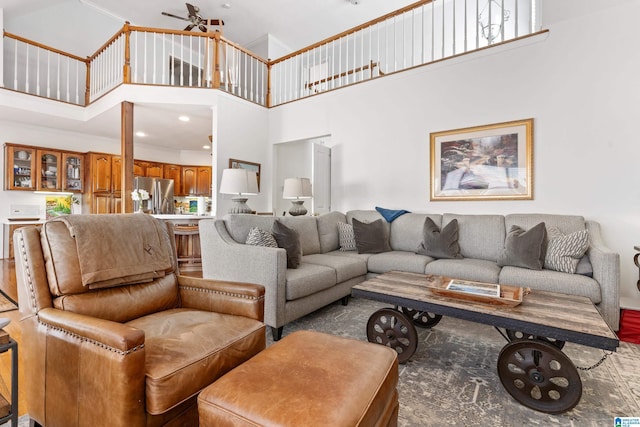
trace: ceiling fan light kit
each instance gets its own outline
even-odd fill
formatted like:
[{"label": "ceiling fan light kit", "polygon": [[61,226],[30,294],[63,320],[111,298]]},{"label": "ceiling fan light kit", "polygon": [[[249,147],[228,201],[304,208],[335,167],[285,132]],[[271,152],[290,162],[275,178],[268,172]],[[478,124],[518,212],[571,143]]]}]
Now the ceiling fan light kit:
[{"label": "ceiling fan light kit", "polygon": [[188,14],[186,18],[166,12],[161,12],[162,15],[190,22],[190,24],[185,27],[184,31],[191,31],[192,29],[197,27],[199,29],[203,32],[207,32],[209,26],[224,26],[224,21],[220,19],[205,19],[199,14],[200,8],[185,2],[187,8]]}]

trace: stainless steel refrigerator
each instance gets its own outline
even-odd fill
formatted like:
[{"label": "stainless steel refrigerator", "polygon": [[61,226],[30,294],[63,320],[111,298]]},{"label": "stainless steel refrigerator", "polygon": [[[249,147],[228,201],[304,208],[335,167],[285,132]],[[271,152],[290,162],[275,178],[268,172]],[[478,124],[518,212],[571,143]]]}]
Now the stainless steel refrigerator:
[{"label": "stainless steel refrigerator", "polygon": [[153,214],[174,214],[174,181],[170,179],[164,179],[144,177],[134,177],[134,189],[143,189],[150,193],[150,199],[145,201],[134,201],[134,211],[138,211],[139,203],[143,204],[143,209]]}]

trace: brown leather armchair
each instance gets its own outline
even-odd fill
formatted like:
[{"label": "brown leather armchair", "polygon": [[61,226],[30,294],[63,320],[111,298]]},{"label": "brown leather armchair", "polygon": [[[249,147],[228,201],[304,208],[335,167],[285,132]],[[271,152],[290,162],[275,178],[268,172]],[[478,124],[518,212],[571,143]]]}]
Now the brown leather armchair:
[{"label": "brown leather armchair", "polygon": [[226,282],[179,276],[177,268],[175,243],[171,226],[148,215],[134,214],[112,215],[73,215],[55,219],[37,227],[21,228],[14,233],[15,259],[22,333],[21,351],[26,374],[26,399],[32,425],[54,426],[198,426],[197,396],[200,391],[228,371],[247,360],[265,348],[264,289],[258,285]]}]

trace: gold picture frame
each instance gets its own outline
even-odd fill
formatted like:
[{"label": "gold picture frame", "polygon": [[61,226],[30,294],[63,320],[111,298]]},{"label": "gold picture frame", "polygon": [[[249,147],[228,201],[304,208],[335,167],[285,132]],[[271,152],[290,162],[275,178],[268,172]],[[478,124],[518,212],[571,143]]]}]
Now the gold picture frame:
[{"label": "gold picture frame", "polygon": [[430,201],[514,200],[533,200],[533,118],[515,121],[430,133],[430,172],[431,176]]},{"label": "gold picture frame", "polygon": [[259,191],[260,187],[261,169],[261,164],[247,161],[230,158],[229,161],[229,168],[232,169],[240,168],[256,172],[258,189]]}]

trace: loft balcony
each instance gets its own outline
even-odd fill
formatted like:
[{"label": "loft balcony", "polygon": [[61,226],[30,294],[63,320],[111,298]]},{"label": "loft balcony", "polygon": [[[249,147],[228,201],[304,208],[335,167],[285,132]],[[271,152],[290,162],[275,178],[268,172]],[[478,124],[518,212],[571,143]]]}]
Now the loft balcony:
[{"label": "loft balcony", "polygon": [[207,88],[221,90],[265,107],[272,107],[329,91],[521,39],[541,32],[539,2],[534,0],[423,0],[275,60],[266,60],[227,39],[219,32],[196,33],[125,25],[93,54],[85,59],[4,31],[2,40],[2,85],[5,89],[81,106],[89,105],[122,84]]}]

